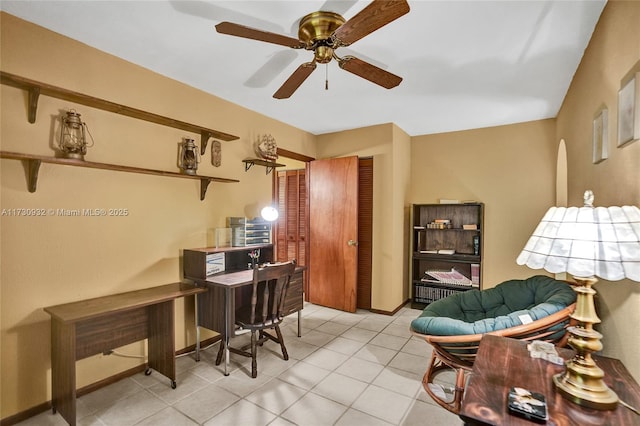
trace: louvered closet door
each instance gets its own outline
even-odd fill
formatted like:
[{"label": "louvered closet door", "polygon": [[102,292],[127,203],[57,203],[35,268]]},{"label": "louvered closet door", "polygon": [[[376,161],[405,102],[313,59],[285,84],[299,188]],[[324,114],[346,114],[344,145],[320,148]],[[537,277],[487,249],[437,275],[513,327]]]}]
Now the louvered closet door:
[{"label": "louvered closet door", "polygon": [[358,267],[357,290],[357,308],[362,309],[371,309],[372,285],[372,250],[373,210],[373,158],[361,158],[359,161],[359,181],[358,226]]},{"label": "louvered closet door", "polygon": [[276,227],[276,261],[285,261],[296,259],[298,265],[306,265],[306,256],[307,214],[306,210],[307,200],[305,175],[305,170],[290,170],[277,172],[277,202],[279,213],[279,218]]}]

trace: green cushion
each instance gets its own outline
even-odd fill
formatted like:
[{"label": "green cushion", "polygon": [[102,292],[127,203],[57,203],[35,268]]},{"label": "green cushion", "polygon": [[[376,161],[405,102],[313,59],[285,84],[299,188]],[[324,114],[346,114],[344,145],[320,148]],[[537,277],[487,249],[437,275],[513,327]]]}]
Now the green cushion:
[{"label": "green cushion", "polygon": [[537,275],[524,280],[512,280],[506,281],[491,289],[480,291],[476,289],[458,293],[429,304],[418,318],[412,321],[411,328],[418,333],[433,335],[457,335],[480,334],[508,328],[523,324],[519,316],[527,314],[535,321],[563,309],[576,301],[576,295],[570,285],[547,276]]}]

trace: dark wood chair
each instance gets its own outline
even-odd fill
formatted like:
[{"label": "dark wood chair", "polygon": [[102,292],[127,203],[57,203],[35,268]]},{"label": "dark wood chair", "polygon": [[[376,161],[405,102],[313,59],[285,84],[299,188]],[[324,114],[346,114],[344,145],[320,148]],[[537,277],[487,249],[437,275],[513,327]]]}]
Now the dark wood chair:
[{"label": "dark wood chair", "polygon": [[[252,377],[257,378],[257,367],[256,354],[258,345],[262,346],[265,341],[270,340],[280,344],[284,361],[289,359],[279,325],[283,318],[283,308],[291,278],[294,273],[296,263],[294,259],[293,261],[260,267],[256,266],[253,271],[253,279],[251,299],[250,305],[240,307],[235,311],[236,326],[242,329],[251,331],[251,343],[240,348],[229,347],[229,351],[244,356],[252,358]],[[220,364],[224,351],[223,341],[221,342],[216,361],[216,365]],[[275,336],[265,331],[274,328]]]}]

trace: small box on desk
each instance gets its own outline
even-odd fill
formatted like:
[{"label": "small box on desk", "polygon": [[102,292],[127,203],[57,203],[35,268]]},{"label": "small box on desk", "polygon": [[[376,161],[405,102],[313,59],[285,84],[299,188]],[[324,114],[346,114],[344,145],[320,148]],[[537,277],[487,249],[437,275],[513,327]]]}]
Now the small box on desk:
[{"label": "small box on desk", "polygon": [[225,253],[224,252],[220,253],[207,253],[205,257],[206,267],[206,276],[209,276],[219,272],[223,272],[225,269]]},{"label": "small box on desk", "polygon": [[192,279],[205,279],[214,274],[225,271],[225,252],[208,252],[204,250],[184,250],[183,266],[185,278]]}]

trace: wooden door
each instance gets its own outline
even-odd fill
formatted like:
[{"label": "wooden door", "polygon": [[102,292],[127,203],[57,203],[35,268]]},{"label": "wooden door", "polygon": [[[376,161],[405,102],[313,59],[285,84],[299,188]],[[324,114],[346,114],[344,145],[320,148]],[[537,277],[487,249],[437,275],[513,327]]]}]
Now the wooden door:
[{"label": "wooden door", "polygon": [[358,228],[358,158],[354,156],[341,158],[311,161],[308,165],[309,197],[309,302],[350,312],[355,312],[356,308],[358,247],[357,248]]}]

